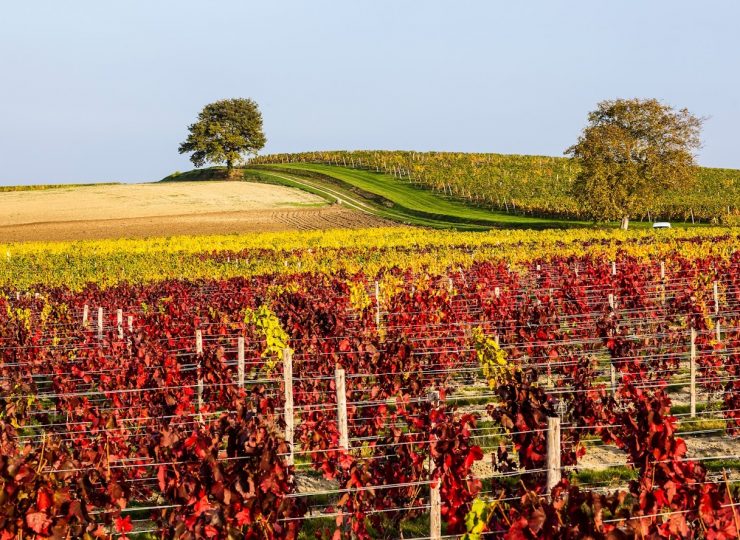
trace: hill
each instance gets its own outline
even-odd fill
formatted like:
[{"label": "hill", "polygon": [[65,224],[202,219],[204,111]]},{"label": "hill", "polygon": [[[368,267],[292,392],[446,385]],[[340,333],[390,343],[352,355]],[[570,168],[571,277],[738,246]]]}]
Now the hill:
[{"label": "hill", "polygon": [[[385,174],[404,184],[437,192],[454,201],[508,215],[575,220],[585,219],[582,209],[571,195],[571,188],[579,166],[569,158],[517,155],[397,151],[332,151],[262,156],[251,161],[249,166],[262,165],[303,168],[303,164],[319,164]],[[647,221],[661,219],[673,221],[705,223],[735,223],[740,217],[740,170],[701,167],[698,171],[696,183],[690,188],[664,193],[652,209],[635,218]]]},{"label": "hill", "polygon": [[263,182],[273,182],[293,187],[298,187],[335,198],[346,206],[403,224],[439,228],[476,231],[497,228],[522,228],[539,229],[590,226],[588,222],[518,215],[476,206],[469,201],[454,199],[408,183],[389,175],[370,171],[310,163],[292,163],[288,164],[256,165],[244,170],[245,179]]}]

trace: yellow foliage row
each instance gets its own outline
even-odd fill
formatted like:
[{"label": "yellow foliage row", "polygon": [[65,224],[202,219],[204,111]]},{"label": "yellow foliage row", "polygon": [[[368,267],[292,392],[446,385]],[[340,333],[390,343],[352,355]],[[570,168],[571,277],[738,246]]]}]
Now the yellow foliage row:
[{"label": "yellow foliage row", "polygon": [[332,273],[343,271],[374,276],[383,269],[396,266],[435,273],[468,266],[474,261],[503,259],[514,265],[537,258],[588,254],[612,258],[617,251],[646,258],[666,257],[675,252],[692,258],[711,254],[726,257],[740,246],[740,232],[725,228],[676,229],[667,231],[624,231],[589,229],[538,231],[514,230],[482,232],[436,231],[404,227],[392,227],[361,230],[344,230],[166,238],[45,243],[0,244],[0,286],[27,288],[37,284],[80,288],[90,281],[107,287],[123,281],[136,283],[178,278],[225,278],[277,273],[316,272]]}]

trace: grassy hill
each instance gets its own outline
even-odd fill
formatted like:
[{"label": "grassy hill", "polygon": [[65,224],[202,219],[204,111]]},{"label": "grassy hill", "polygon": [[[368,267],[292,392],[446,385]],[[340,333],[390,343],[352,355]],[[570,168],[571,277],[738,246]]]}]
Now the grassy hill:
[{"label": "grassy hill", "polygon": [[[404,224],[434,228],[479,231],[495,228],[525,229],[539,229],[596,227],[588,220],[530,215],[514,210],[511,206],[509,211],[488,208],[483,204],[430,189],[391,174],[379,173],[375,171],[315,163],[295,163],[255,164],[243,169],[238,169],[231,179],[273,184],[296,188],[318,195],[329,202],[341,204],[348,208]],[[169,175],[161,182],[224,180],[225,168],[214,167]],[[651,226],[650,222],[633,221],[631,228],[647,228]],[[599,227],[616,228],[618,224],[610,223]],[[676,224],[691,227],[692,222]]]},{"label": "grassy hill", "polygon": [[519,215],[477,207],[465,201],[456,200],[410,184],[388,175],[373,172],[319,164],[276,164],[245,169],[245,179],[275,183],[308,190],[329,197],[349,207],[405,224],[439,228],[449,228],[461,230],[485,230],[493,228],[527,228],[538,229],[589,226],[586,222]]},{"label": "grassy hill", "polygon": [[[397,152],[393,151],[354,151],[350,152],[319,152],[262,156],[251,161],[248,168],[234,172],[232,179],[244,179],[296,187],[357,210],[410,225],[467,230],[481,230],[493,228],[559,228],[592,226],[571,193],[578,166],[571,159],[554,157],[488,154]],[[662,194],[656,203],[642,215],[632,216],[632,227],[649,227],[653,221],[666,220],[677,226],[698,224],[736,224],[740,219],[740,170],[699,168],[696,183],[684,190]],[[224,179],[224,168],[214,167],[169,175],[164,181]]]},{"label": "grassy hill", "polygon": [[[393,151],[355,151],[351,152],[317,152],[263,156],[251,161],[253,165],[290,166],[294,169],[308,169],[301,164],[330,165],[385,174],[404,184],[440,193],[450,199],[493,211],[500,214],[581,221],[585,219],[582,209],[571,195],[571,188],[578,169],[578,164],[567,158],[516,155]],[[698,169],[696,183],[684,189],[664,192],[655,205],[640,216],[633,216],[638,220],[668,220],[676,222],[735,223],[740,217],[740,170],[709,168]]]}]

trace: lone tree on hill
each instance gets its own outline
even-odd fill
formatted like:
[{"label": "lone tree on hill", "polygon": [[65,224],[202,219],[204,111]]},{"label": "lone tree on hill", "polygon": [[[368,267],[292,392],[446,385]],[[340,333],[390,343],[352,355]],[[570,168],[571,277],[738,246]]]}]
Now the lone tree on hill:
[{"label": "lone tree on hill", "polygon": [[192,153],[190,159],[197,168],[207,163],[226,163],[227,175],[231,174],[234,164],[240,160],[244,154],[254,154],[265,146],[266,140],[263,130],[262,116],[256,103],[250,99],[237,98],[218,101],[206,105],[199,114],[197,122],[189,126],[189,136],[179,147],[179,154]]},{"label": "lone tree on hill", "polygon": [[619,99],[600,102],[595,110],[588,115],[589,123],[575,145],[564,152],[575,158],[581,166],[573,187],[573,194],[592,218],[598,221],[621,219],[621,228],[627,230],[630,218],[638,211],[649,210],[653,201],[662,190],[688,187],[694,180],[696,168],[694,150],[701,148],[700,131],[704,119],[695,116],[685,109],[677,110],[654,99]]}]

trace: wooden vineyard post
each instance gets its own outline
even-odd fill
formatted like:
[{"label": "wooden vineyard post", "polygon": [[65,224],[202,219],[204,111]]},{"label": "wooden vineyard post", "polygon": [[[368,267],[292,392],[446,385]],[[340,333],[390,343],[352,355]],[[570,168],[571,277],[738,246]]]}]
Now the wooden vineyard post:
[{"label": "wooden vineyard post", "polygon": [[[285,439],[289,447],[289,454],[287,458],[288,465],[294,465],[294,415],[293,384],[292,351],[286,347],[283,351],[284,391],[285,398],[284,413],[286,427],[285,430]],[[345,410],[345,433],[346,431],[346,408]]]},{"label": "wooden vineyard post", "polygon": [[203,420],[202,410],[203,408],[203,385],[201,359],[200,357],[203,353],[203,346],[202,333],[199,328],[196,332],[196,354],[198,355],[197,376],[197,401],[198,419],[201,423]]},{"label": "wooden vineyard post", "polygon": [[718,282],[714,280],[713,285],[714,308],[715,316],[715,329],[716,341],[721,343],[721,324],[719,314],[720,309],[719,308]]},{"label": "wooden vineyard post", "polygon": [[[440,485],[441,479],[437,479],[437,481],[430,484],[430,540],[441,540],[441,502]],[[440,396],[440,392],[435,390],[428,393],[428,400],[433,408],[439,406]],[[431,456],[431,447],[428,459],[427,466],[430,480],[434,471]],[[431,446],[432,442],[430,439],[429,443]]]},{"label": "wooden vineyard post", "polygon": [[713,281],[713,289],[714,309],[715,315],[719,315],[719,304],[718,285],[717,281]]},{"label": "wooden vineyard post", "polygon": [[238,336],[237,343],[237,364],[238,388],[244,388],[245,380],[245,340],[243,336]]},{"label": "wooden vineyard post", "polygon": [[613,293],[609,293],[608,296],[608,301],[610,309],[613,311],[615,310],[615,306],[614,295]]},{"label": "wooden vineyard post", "polygon": [[200,329],[199,329],[197,330],[196,331],[196,354],[200,355],[201,354],[203,353],[203,346],[202,333]]},{"label": "wooden vineyard post", "polygon": [[133,331],[133,316],[129,315],[127,318],[127,324],[129,333],[132,333]]},{"label": "wooden vineyard post", "polygon": [[665,262],[661,260],[660,264],[660,268],[661,290],[661,305],[665,305],[666,298],[665,293]]},{"label": "wooden vineyard post", "polygon": [[614,361],[610,362],[610,370],[611,382],[612,394],[616,396],[617,385],[616,380],[617,376],[616,372],[616,368],[613,362]]},{"label": "wooden vineyard post", "polygon": [[441,532],[441,504],[440,485],[441,479],[437,479],[437,481],[432,484],[430,488],[430,540],[441,540],[442,537]]},{"label": "wooden vineyard post", "polygon": [[376,310],[376,314],[375,318],[376,326],[379,330],[380,326],[380,295],[379,297],[380,291],[379,283],[376,279],[375,284],[375,296]]},{"label": "wooden vineyard post", "polygon": [[500,289],[498,286],[494,288],[494,294],[496,298],[499,298],[500,296]]},{"label": "wooden vineyard post", "polygon": [[122,309],[117,309],[117,329],[118,339],[123,339],[123,313]]},{"label": "wooden vineyard post", "polygon": [[87,327],[88,323],[89,313],[89,307],[86,303],[83,307],[82,323],[83,327]]},{"label": "wooden vineyard post", "polygon": [[696,329],[691,328],[690,340],[690,360],[689,364],[690,374],[690,417],[696,417]]},{"label": "wooden vineyard post", "polygon": [[467,280],[462,268],[459,267],[458,269],[461,280],[464,285],[467,286]]},{"label": "wooden vineyard post", "polygon": [[98,334],[98,339],[102,341],[103,335],[103,326],[104,312],[102,307],[99,307],[98,310],[97,328]]},{"label": "wooden vineyard post", "polygon": [[561,457],[560,448],[561,444],[560,429],[560,417],[548,417],[547,422],[547,486],[546,493],[550,494],[552,490],[561,480]]},{"label": "wooden vineyard post", "polygon": [[617,262],[613,261],[611,263],[611,274],[612,276],[616,276],[617,274],[616,263]]},{"label": "wooden vineyard post", "polygon": [[339,435],[339,441],[340,449],[347,451],[349,450],[349,442],[347,416],[346,392],[345,373],[343,368],[337,367],[335,371],[335,381],[337,405],[337,412]]}]

